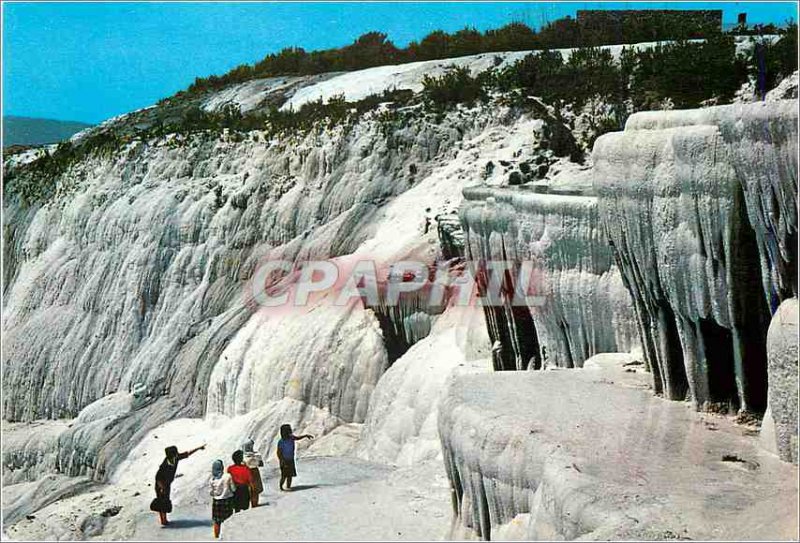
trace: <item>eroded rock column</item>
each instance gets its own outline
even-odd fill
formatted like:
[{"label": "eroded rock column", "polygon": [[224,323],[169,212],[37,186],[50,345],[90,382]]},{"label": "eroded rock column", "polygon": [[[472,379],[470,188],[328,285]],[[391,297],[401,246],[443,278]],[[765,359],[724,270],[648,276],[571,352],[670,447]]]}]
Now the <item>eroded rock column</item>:
[{"label": "eroded rock column", "polygon": [[774,422],[777,451],[781,459],[798,464],[798,333],[799,308],[797,298],[792,298],[782,303],[772,320],[768,331],[767,344],[769,380],[769,406]]}]

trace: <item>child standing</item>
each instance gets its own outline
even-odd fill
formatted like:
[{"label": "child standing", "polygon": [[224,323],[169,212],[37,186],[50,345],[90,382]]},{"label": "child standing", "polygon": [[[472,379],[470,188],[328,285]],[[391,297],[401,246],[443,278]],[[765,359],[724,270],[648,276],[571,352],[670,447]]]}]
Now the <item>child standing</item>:
[{"label": "child standing", "polygon": [[151,510],[159,513],[160,524],[165,527],[168,523],[167,514],[172,512],[171,491],[171,485],[175,478],[179,461],[187,458],[196,452],[204,449],[205,445],[196,448],[186,452],[179,452],[176,446],[170,446],[165,449],[165,457],[158,470],[155,477],[155,486],[156,498],[151,502],[150,507]]},{"label": "child standing", "polygon": [[286,483],[286,490],[291,491],[292,478],[296,476],[295,457],[295,441],[306,438],[312,440],[313,436],[309,434],[298,436],[293,435],[291,425],[285,424],[280,427],[280,432],[281,438],[278,443],[277,452],[277,456],[279,460],[281,473],[281,477],[279,486],[280,490],[284,490],[284,483]]},{"label": "child standing", "polygon": [[210,484],[210,494],[212,498],[212,510],[213,532],[214,538],[219,538],[222,523],[233,514],[233,498],[235,490],[235,485],[230,474],[224,472],[224,466],[223,461],[218,459],[213,462],[212,467],[212,478]]},{"label": "child standing", "polygon": [[263,485],[260,472],[259,467],[263,466],[263,460],[260,454],[254,451],[254,443],[253,439],[248,439],[242,446],[244,454],[244,464],[250,471],[251,476],[250,489],[250,503],[253,508],[258,507],[259,496],[263,491]]},{"label": "child standing", "polygon": [[234,492],[233,505],[235,512],[248,509],[250,505],[250,495],[249,488],[251,480],[250,469],[243,465],[243,451],[238,450],[233,453],[232,458],[234,464],[228,467],[228,472],[231,476],[236,488]]}]

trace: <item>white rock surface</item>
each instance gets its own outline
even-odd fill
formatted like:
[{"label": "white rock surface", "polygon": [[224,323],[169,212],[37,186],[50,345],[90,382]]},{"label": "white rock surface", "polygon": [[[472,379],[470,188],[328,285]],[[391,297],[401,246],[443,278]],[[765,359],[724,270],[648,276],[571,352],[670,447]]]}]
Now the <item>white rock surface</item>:
[{"label": "white rock surface", "polygon": [[[512,187],[499,189],[473,188],[466,190],[460,216],[466,235],[467,256],[471,260],[492,259],[517,263],[511,277],[518,278],[521,262],[533,263],[529,293],[542,298],[536,304],[518,309],[515,314],[508,308],[487,311],[491,337],[514,348],[503,354],[508,357],[508,369],[527,369],[530,357],[541,357],[541,347],[546,348],[547,364],[568,367],[581,366],[584,360],[599,352],[629,351],[638,344],[633,308],[609,247],[599,215],[596,197],[561,194],[540,194]],[[531,321],[523,310],[530,310]],[[525,340],[533,336],[538,341]]]},{"label": "white rock surface", "polygon": [[[282,421],[314,425],[320,437],[340,425],[366,420],[371,393],[389,362],[372,309],[342,309],[313,304],[294,313],[266,314],[252,303],[250,277],[262,259],[371,258],[382,264],[409,257],[432,263],[439,253],[435,226],[424,233],[425,217],[458,209],[463,186],[479,182],[485,164],[531,145],[535,120],[492,105],[452,111],[439,121],[413,114],[393,127],[389,138],[373,115],[346,129],[338,127],[268,142],[257,132],[240,142],[226,136],[171,136],[159,141],[133,142],[116,154],[81,161],[57,180],[57,198],[31,208],[10,197],[4,203],[6,281],[3,313],[4,415],[8,420],[73,419],[71,428],[61,423],[34,439],[14,438],[4,450],[4,484],[38,480],[57,466],[61,474],[107,480],[122,462],[137,474],[155,472],[130,449],[156,433],[173,436],[176,444],[219,436],[221,458],[249,432],[264,446]],[[219,414],[229,421],[232,434],[219,434],[211,420]],[[199,421],[184,435],[169,423],[175,419]],[[30,497],[27,504],[38,509],[42,503]],[[348,449],[347,436],[335,449]]]},{"label": "white rock surface", "polygon": [[644,374],[598,369],[578,369],[541,372],[504,372],[456,377],[441,407],[439,421],[447,471],[455,492],[453,537],[563,540],[690,539],[793,539],[798,537],[797,468],[759,449],[757,436],[746,436],[726,417],[696,414],[681,404],[653,397]]},{"label": "white rock surface", "polygon": [[330,77],[330,73],[314,77],[276,77],[252,80],[241,84],[233,85],[213,94],[203,102],[202,108],[207,111],[218,110],[228,104],[238,107],[240,112],[245,113],[257,108],[270,95],[277,93],[291,93],[294,87],[312,83],[316,80]]},{"label": "white rock surface", "polygon": [[800,318],[800,308],[796,297],[783,302],[773,317],[769,329],[767,341],[769,368],[769,409],[773,423],[772,432],[778,454],[783,460],[797,464],[800,456],[798,452],[798,389],[800,385],[798,381],[798,322]]},{"label": "white rock surface", "polygon": [[771,101],[795,99],[798,99],[798,85],[800,84],[798,71],[795,71],[794,73],[784,79],[773,89],[767,92],[765,98],[766,101]]},{"label": "white rock surface", "polygon": [[490,371],[489,343],[481,310],[473,307],[451,307],[439,318],[428,336],[411,347],[382,377],[372,397],[369,414],[363,432],[364,437],[358,448],[358,455],[363,458],[388,464],[412,466],[424,461],[441,461],[441,447],[437,427],[438,406],[447,381],[457,374]]},{"label": "white rock surface", "polygon": [[733,403],[743,410],[763,411],[766,406],[766,331],[770,313],[781,299],[796,295],[797,163],[797,108],[792,100],[763,103],[739,104],[694,110],[638,113],[629,118],[624,132],[605,135],[594,146],[594,180],[599,198],[599,211],[632,292],[646,358],[653,371],[656,390],[673,399],[691,398],[698,407],[711,403]]},{"label": "white rock surface", "polygon": [[298,308],[297,314],[277,315],[267,307],[259,309],[236,335],[222,354],[210,377],[207,412],[234,415],[249,413],[267,403],[285,398],[291,398],[324,408],[347,421],[363,423],[373,388],[389,364],[379,324],[373,315],[359,307],[313,306],[309,308]]}]

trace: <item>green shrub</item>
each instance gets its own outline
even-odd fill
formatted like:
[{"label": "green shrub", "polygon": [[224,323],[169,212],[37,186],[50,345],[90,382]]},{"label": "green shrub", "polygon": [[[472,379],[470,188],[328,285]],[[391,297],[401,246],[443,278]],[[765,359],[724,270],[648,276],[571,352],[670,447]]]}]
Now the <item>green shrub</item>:
[{"label": "green shrub", "polygon": [[570,56],[565,66],[565,74],[564,79],[570,82],[569,86],[565,86],[560,90],[569,97],[569,101],[580,107],[589,99],[595,96],[600,96],[618,100],[622,98],[620,94],[622,73],[619,66],[615,63],[610,50],[590,47],[576,50]]},{"label": "green shrub", "polygon": [[627,96],[627,88],[626,75],[619,63],[615,62],[609,51],[597,48],[586,48],[574,51],[565,63],[560,52],[554,51],[544,51],[530,54],[504,70],[497,75],[497,85],[500,90],[507,92],[514,89],[521,89],[527,94],[536,96],[551,104],[556,104],[560,101],[571,104],[579,109],[591,98],[599,96],[613,103],[622,102]]},{"label": "green shrub", "polygon": [[565,76],[563,57],[559,52],[547,50],[527,55],[498,74],[497,78],[498,86],[502,91],[508,91],[514,89],[523,89],[529,93],[540,97],[549,102],[562,93],[562,89],[566,88],[569,83]]},{"label": "green shrub", "polygon": [[477,100],[486,98],[485,78],[480,75],[476,77],[471,77],[469,69],[462,67],[457,67],[446,72],[439,77],[423,76],[423,95],[427,101],[437,107],[448,107],[460,103],[472,104]]},{"label": "green shrub", "polygon": [[632,96],[636,109],[657,109],[665,99],[671,99],[677,108],[686,108],[697,107],[704,101],[715,97],[727,102],[747,79],[747,71],[745,59],[736,56],[734,39],[730,36],[721,34],[699,43],[683,41],[660,45],[637,53],[636,61],[632,76]]}]

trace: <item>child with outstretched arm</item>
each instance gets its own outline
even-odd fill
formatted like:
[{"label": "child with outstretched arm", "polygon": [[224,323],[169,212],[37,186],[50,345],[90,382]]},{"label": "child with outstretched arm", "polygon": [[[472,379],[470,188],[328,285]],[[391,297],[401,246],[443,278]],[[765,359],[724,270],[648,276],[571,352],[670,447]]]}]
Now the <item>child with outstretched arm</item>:
[{"label": "child with outstretched arm", "polygon": [[280,490],[284,491],[284,482],[286,485],[285,490],[291,491],[292,478],[297,476],[295,464],[295,441],[303,439],[313,439],[312,435],[308,434],[297,436],[293,435],[291,425],[285,424],[280,427],[280,432],[281,438],[278,443],[277,450],[277,456],[279,460],[281,473],[280,484],[279,483]]},{"label": "child with outstretched arm", "polygon": [[176,446],[170,446],[165,449],[165,458],[162,462],[155,476],[155,486],[156,498],[151,502],[150,507],[151,510],[159,513],[159,519],[162,526],[168,525],[167,514],[172,512],[171,491],[171,487],[172,483],[176,477],[177,472],[178,462],[187,458],[198,451],[205,449],[205,444],[194,449],[184,452],[179,452]]}]

